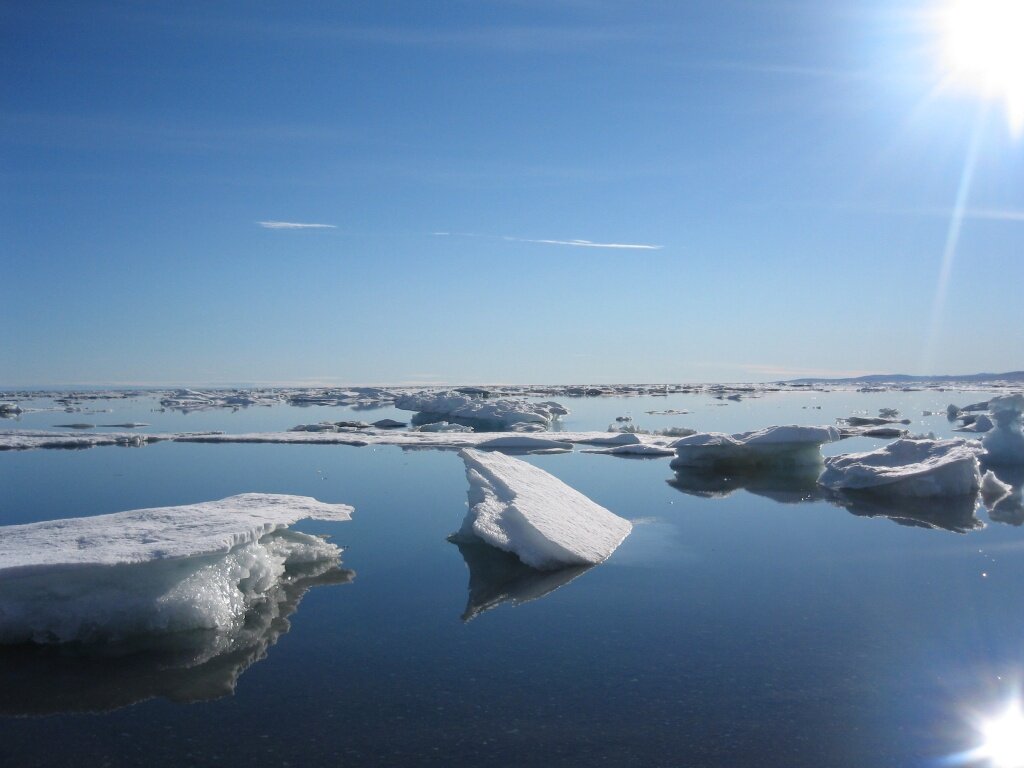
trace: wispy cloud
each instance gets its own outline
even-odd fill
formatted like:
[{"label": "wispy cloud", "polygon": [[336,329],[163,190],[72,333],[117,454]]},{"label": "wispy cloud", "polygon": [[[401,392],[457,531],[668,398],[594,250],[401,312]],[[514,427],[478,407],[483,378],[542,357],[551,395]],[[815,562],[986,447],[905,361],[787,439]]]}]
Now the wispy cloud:
[{"label": "wispy cloud", "polygon": [[301,229],[335,229],[337,225],[320,223],[306,223],[269,220],[256,222],[262,227],[268,229],[286,229],[290,230]]},{"label": "wispy cloud", "polygon": [[593,248],[620,249],[649,250],[659,250],[664,247],[660,245],[626,243],[605,243],[579,239],[567,240],[545,239],[537,239],[510,237],[503,237],[507,241],[528,243]]},{"label": "wispy cloud", "polygon": [[660,245],[633,243],[596,242],[583,239],[572,239],[568,240],[554,239],[525,238],[509,236],[484,235],[473,233],[437,231],[430,233],[435,236],[448,236],[499,239],[509,242],[527,243],[576,247],[613,249],[650,250],[661,250],[664,246]]}]

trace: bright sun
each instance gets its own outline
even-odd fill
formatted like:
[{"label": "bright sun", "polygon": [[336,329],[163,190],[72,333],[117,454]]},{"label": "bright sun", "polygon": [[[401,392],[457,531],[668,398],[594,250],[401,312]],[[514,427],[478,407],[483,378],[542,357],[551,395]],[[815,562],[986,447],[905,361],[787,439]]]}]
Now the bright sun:
[{"label": "bright sun", "polygon": [[1018,132],[1024,125],[1024,0],[951,0],[943,14],[943,21],[947,62],[957,79],[981,90],[985,96],[1004,100],[1012,128]]}]

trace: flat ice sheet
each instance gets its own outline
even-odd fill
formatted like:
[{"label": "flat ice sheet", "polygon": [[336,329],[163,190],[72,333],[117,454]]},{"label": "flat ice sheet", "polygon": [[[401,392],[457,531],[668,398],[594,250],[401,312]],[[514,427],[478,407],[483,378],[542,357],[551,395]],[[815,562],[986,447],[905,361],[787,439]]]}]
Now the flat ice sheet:
[{"label": "flat ice sheet", "polygon": [[57,567],[110,566],[227,552],[236,547],[256,541],[266,534],[306,518],[326,520],[350,520],[353,508],[344,504],[326,504],[309,497],[272,494],[248,493],[229,497],[221,500],[188,505],[135,510],[104,515],[56,520],[0,528],[0,579],[38,570],[49,570]]},{"label": "flat ice sheet", "polygon": [[500,454],[467,449],[461,452],[470,486],[469,495],[470,508],[458,536],[478,538],[502,550],[516,554],[525,564],[541,570],[600,563],[608,557],[632,530],[631,522],[617,516],[548,473],[524,461]]}]

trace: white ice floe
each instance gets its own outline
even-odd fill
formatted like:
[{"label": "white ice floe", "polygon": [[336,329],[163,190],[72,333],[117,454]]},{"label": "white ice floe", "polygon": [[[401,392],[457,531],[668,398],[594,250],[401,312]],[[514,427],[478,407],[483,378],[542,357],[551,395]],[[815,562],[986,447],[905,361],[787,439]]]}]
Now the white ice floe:
[{"label": "white ice floe", "polygon": [[705,468],[716,467],[789,467],[815,465],[821,462],[820,448],[822,444],[840,440],[840,432],[833,426],[804,427],[800,426],[774,426],[759,430],[728,435],[720,433],[700,433],[672,442],[676,455],[671,464],[672,468],[693,467]]},{"label": "white ice floe", "polygon": [[509,435],[493,438],[479,443],[475,446],[480,449],[489,450],[543,451],[570,451],[573,447],[572,443],[554,439],[524,435]]},{"label": "white ice floe", "polygon": [[985,456],[986,461],[995,464],[1024,464],[1024,431],[1022,431],[1022,414],[1024,414],[1024,395],[1020,393],[993,398],[988,404],[994,426],[984,437],[982,443],[986,451]]},{"label": "white ice floe", "polygon": [[958,427],[953,430],[959,432],[984,433],[993,429],[994,425],[990,418],[984,414],[967,417],[962,426]]},{"label": "white ice floe", "polygon": [[196,630],[229,630],[244,619],[246,612],[282,579],[291,565],[336,562],[341,550],[321,538],[285,529],[301,519],[350,520],[352,507],[342,504],[326,504],[307,497],[269,494],[244,494],[212,502],[0,527],[0,643],[94,641],[117,640],[132,636]]},{"label": "white ice floe", "polygon": [[849,489],[866,490],[892,495],[919,497],[968,495],[976,492],[981,484],[978,456],[981,450],[978,441],[960,440],[900,439],[875,451],[845,454],[825,459],[825,469],[819,478],[820,485],[833,490]]},{"label": "white ice floe", "polygon": [[456,538],[461,540],[477,538],[500,549],[514,554],[527,565],[540,570],[552,570],[564,567],[600,563],[606,559],[632,530],[632,523],[615,515],[548,473],[526,462],[498,453],[464,450],[459,454],[464,460],[470,487],[468,496],[470,509]]},{"label": "white ice floe", "polygon": [[675,449],[669,446],[650,443],[637,443],[635,444],[624,444],[602,449],[584,449],[584,452],[624,456],[639,456],[658,457],[671,456],[675,454]]},{"label": "white ice floe", "polygon": [[568,413],[567,409],[555,402],[533,402],[521,399],[490,399],[470,396],[456,391],[410,394],[396,399],[395,406],[400,409],[419,412],[425,417],[445,417],[451,420],[460,420],[500,429],[507,429],[517,423],[536,423],[549,427],[553,420]]},{"label": "white ice floe", "polygon": [[420,432],[437,433],[470,433],[474,432],[474,427],[451,423],[445,421],[433,422],[422,425],[415,429]]}]

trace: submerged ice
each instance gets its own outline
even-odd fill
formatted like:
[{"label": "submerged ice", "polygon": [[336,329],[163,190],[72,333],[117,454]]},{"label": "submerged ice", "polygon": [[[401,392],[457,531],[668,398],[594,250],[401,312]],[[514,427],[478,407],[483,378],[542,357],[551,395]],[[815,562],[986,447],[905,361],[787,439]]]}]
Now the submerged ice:
[{"label": "submerged ice", "polygon": [[318,537],[286,529],[300,519],[349,520],[353,508],[342,504],[326,504],[307,497],[266,494],[244,494],[212,502],[4,527],[0,539],[0,644],[23,643],[112,642],[135,636],[204,630],[226,633],[227,638],[243,624],[247,613],[288,579],[290,569],[318,564],[337,565],[340,548]]}]

